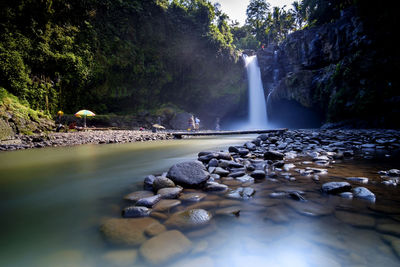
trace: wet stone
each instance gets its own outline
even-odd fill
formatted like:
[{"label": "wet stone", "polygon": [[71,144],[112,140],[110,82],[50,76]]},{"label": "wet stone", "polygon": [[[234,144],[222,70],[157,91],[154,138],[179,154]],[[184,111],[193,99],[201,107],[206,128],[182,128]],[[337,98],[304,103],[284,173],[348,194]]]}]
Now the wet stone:
[{"label": "wet stone", "polygon": [[242,157],[243,157],[249,154],[250,151],[247,149],[243,148],[239,148],[238,150],[238,154]]},{"label": "wet stone", "polygon": [[187,229],[188,228],[199,227],[204,226],[208,224],[212,218],[212,217],[211,213],[203,209],[191,209],[186,211],[180,212],[174,214],[165,222],[165,226],[169,228]]},{"label": "wet stone", "polygon": [[183,189],[177,187],[175,188],[163,188],[157,191],[157,194],[163,199],[173,199],[178,198]]},{"label": "wet stone", "polygon": [[254,171],[249,175],[255,179],[264,179],[266,175],[265,171],[261,170],[256,170]]},{"label": "wet stone", "polygon": [[203,193],[183,193],[179,198],[180,200],[190,202],[196,202],[200,201],[206,197],[207,195]]},{"label": "wet stone", "polygon": [[131,193],[125,196],[124,199],[125,200],[129,201],[136,202],[140,199],[153,196],[154,194],[153,192],[149,191],[138,191]]},{"label": "wet stone", "polygon": [[161,200],[161,195],[158,194],[150,197],[144,198],[138,200],[135,205],[140,206],[142,206],[150,208],[154,206],[155,204]]},{"label": "wet stone", "polygon": [[228,175],[231,177],[235,177],[233,178],[237,177],[244,176],[246,173],[243,171],[235,171],[237,172],[233,172]]},{"label": "wet stone", "polygon": [[153,211],[166,211],[181,204],[181,201],[173,199],[162,199],[153,207]]},{"label": "wet stone", "polygon": [[349,178],[345,178],[349,181],[355,182],[363,184],[367,184],[369,180],[368,178],[364,177],[347,177]]},{"label": "wet stone", "polygon": [[256,145],[254,143],[250,142],[246,142],[245,145],[246,148],[252,151],[256,150]]},{"label": "wet stone", "polygon": [[144,184],[148,186],[152,186],[154,181],[156,177],[153,175],[149,175],[147,176],[146,176],[144,180]]},{"label": "wet stone", "polygon": [[156,178],[153,183],[153,188],[156,193],[159,189],[171,187],[175,187],[175,183],[171,180],[167,178],[163,177],[156,177]]},{"label": "wet stone", "polygon": [[238,153],[239,151],[240,150],[236,147],[232,146],[231,145],[228,149],[229,152],[234,153]]},{"label": "wet stone", "polygon": [[254,183],[254,178],[248,175],[243,175],[245,176],[237,177],[236,180],[242,183]]},{"label": "wet stone", "polygon": [[357,187],[353,189],[353,196],[356,198],[358,198],[370,201],[371,202],[375,202],[376,198],[374,193],[371,192],[371,191],[364,187]]},{"label": "wet stone", "polygon": [[110,242],[117,245],[126,245],[135,246],[139,245],[147,240],[145,233],[146,228],[153,224],[160,224],[157,220],[150,218],[138,218],[136,219],[108,219],[101,225],[100,230],[106,239]]},{"label": "wet stone", "polygon": [[284,154],[276,151],[268,151],[264,153],[264,159],[269,160],[283,160],[284,158]]},{"label": "wet stone", "polygon": [[204,188],[205,191],[215,191],[224,192],[224,191],[228,190],[228,186],[226,185],[215,182],[207,182]]},{"label": "wet stone", "polygon": [[169,170],[167,176],[175,183],[186,186],[197,186],[205,182],[209,178],[209,174],[206,170],[203,164],[199,161],[188,161],[173,165]]},{"label": "wet stone", "polygon": [[234,190],[233,190],[226,195],[228,198],[239,199],[243,199],[245,200],[250,198],[255,194],[255,190],[253,188],[247,187],[240,187]]},{"label": "wet stone", "polygon": [[351,186],[349,183],[345,182],[329,182],[322,185],[322,191],[329,194],[336,194],[344,192],[349,191],[351,190]]},{"label": "wet stone", "polygon": [[225,176],[229,175],[229,171],[226,170],[220,167],[218,167],[214,170],[214,174],[217,174],[223,177],[224,176]]},{"label": "wet stone", "polygon": [[130,206],[132,207],[128,207],[122,210],[122,217],[127,218],[133,218],[142,217],[146,217],[150,215],[151,209],[148,208],[143,206]]},{"label": "wet stone", "polygon": [[187,253],[191,249],[192,245],[191,241],[185,237],[182,233],[176,230],[164,232],[150,239],[143,244],[140,248],[140,253],[143,258],[148,262],[154,265],[160,265],[165,263],[174,258],[178,257]]},{"label": "wet stone", "polygon": [[400,170],[396,169],[392,169],[388,171],[388,174],[389,176],[398,177],[400,176]]},{"label": "wet stone", "polygon": [[218,160],[214,158],[210,160],[208,164],[209,167],[218,167]]}]

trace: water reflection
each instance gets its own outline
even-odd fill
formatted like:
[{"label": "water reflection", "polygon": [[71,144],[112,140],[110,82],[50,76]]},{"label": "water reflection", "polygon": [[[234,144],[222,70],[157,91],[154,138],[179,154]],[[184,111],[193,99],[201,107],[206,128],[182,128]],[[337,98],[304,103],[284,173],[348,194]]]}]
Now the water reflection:
[{"label": "water reflection", "polygon": [[[400,206],[399,188],[381,185],[377,171],[395,167],[397,160],[390,161],[338,161],[326,175],[320,175],[320,181],[314,181],[310,176],[302,176],[294,171],[290,171],[296,180],[291,182],[280,175],[277,180],[267,180],[251,185],[257,192],[252,199],[245,201],[230,199],[221,194],[210,194],[196,207],[208,209],[214,216],[212,223],[206,227],[182,231],[192,243],[190,251],[163,264],[173,266],[372,266],[399,266]],[[127,205],[121,200],[125,194],[141,188],[141,181],[145,175],[167,170],[172,164],[189,158],[193,159],[199,150],[226,148],[226,144],[243,143],[244,139],[229,138],[225,139],[202,139],[136,144],[92,146],[24,151],[0,154],[1,197],[0,208],[1,213],[0,266],[117,266],[149,266],[141,257],[137,247],[130,248],[108,245],[99,233],[99,226],[103,218],[111,217],[119,218],[121,209]],[[352,200],[320,194],[321,183],[350,176],[369,177],[372,181],[368,187],[377,195],[377,203],[373,204],[357,199]],[[307,202],[300,202],[286,198],[272,198],[269,194],[290,189],[303,191]],[[226,207],[239,207],[240,215],[217,213]],[[166,216],[185,209],[194,203],[188,203],[165,212]],[[305,167],[311,164],[302,165],[306,158],[293,159],[295,165]]]}]

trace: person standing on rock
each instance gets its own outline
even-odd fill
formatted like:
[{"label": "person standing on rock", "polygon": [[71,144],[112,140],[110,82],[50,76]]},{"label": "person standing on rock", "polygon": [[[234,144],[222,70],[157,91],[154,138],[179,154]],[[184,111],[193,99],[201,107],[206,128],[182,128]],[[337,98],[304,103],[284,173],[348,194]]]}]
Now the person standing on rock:
[{"label": "person standing on rock", "polygon": [[200,119],[196,117],[195,120],[195,130],[199,130],[200,120]]},{"label": "person standing on rock", "polygon": [[195,128],[195,124],[194,117],[192,114],[189,118],[188,123],[188,131],[194,130]]},{"label": "person standing on rock", "polygon": [[215,129],[216,131],[220,131],[220,119],[218,116],[216,119]]}]

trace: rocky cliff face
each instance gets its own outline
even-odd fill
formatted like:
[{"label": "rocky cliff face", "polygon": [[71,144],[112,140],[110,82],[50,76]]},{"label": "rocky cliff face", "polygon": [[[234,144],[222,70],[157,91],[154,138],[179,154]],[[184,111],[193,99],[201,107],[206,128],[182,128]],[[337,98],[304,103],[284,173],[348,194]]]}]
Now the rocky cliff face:
[{"label": "rocky cliff face", "polygon": [[[393,83],[390,79],[390,73],[384,73],[390,63],[387,55],[384,51],[380,51],[379,42],[370,34],[363,21],[354,9],[349,9],[342,13],[341,18],[335,22],[293,33],[280,45],[270,45],[266,49],[257,51],[264,87],[268,100],[268,113],[272,122],[281,122],[284,126],[295,127],[312,127],[319,126],[325,122],[352,121],[353,127],[398,127],[397,122],[389,115],[394,111],[399,113],[399,103]],[[358,125],[354,125],[354,121],[358,121]]]}]

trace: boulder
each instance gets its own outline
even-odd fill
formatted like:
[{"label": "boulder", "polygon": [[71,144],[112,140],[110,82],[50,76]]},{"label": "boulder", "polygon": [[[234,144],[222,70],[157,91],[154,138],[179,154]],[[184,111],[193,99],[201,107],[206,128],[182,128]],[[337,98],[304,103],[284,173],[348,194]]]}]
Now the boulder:
[{"label": "boulder", "polygon": [[329,182],[322,185],[322,191],[329,194],[338,194],[343,192],[347,192],[351,190],[351,185],[347,182]]},{"label": "boulder", "polygon": [[164,232],[152,238],[147,241],[141,246],[139,251],[142,257],[148,262],[153,265],[161,266],[163,264],[174,258],[178,257],[187,253],[191,249],[192,245],[191,241],[188,239],[180,232],[175,230]]},{"label": "boulder", "polygon": [[188,161],[173,165],[169,170],[167,176],[174,182],[181,185],[185,186],[194,187],[198,187],[209,179],[210,175],[206,170],[205,166],[199,161]]},{"label": "boulder", "polygon": [[212,218],[212,217],[211,213],[203,209],[190,209],[190,210],[179,212],[174,214],[165,222],[165,226],[169,228],[172,228],[185,229],[204,226],[208,224]]}]

